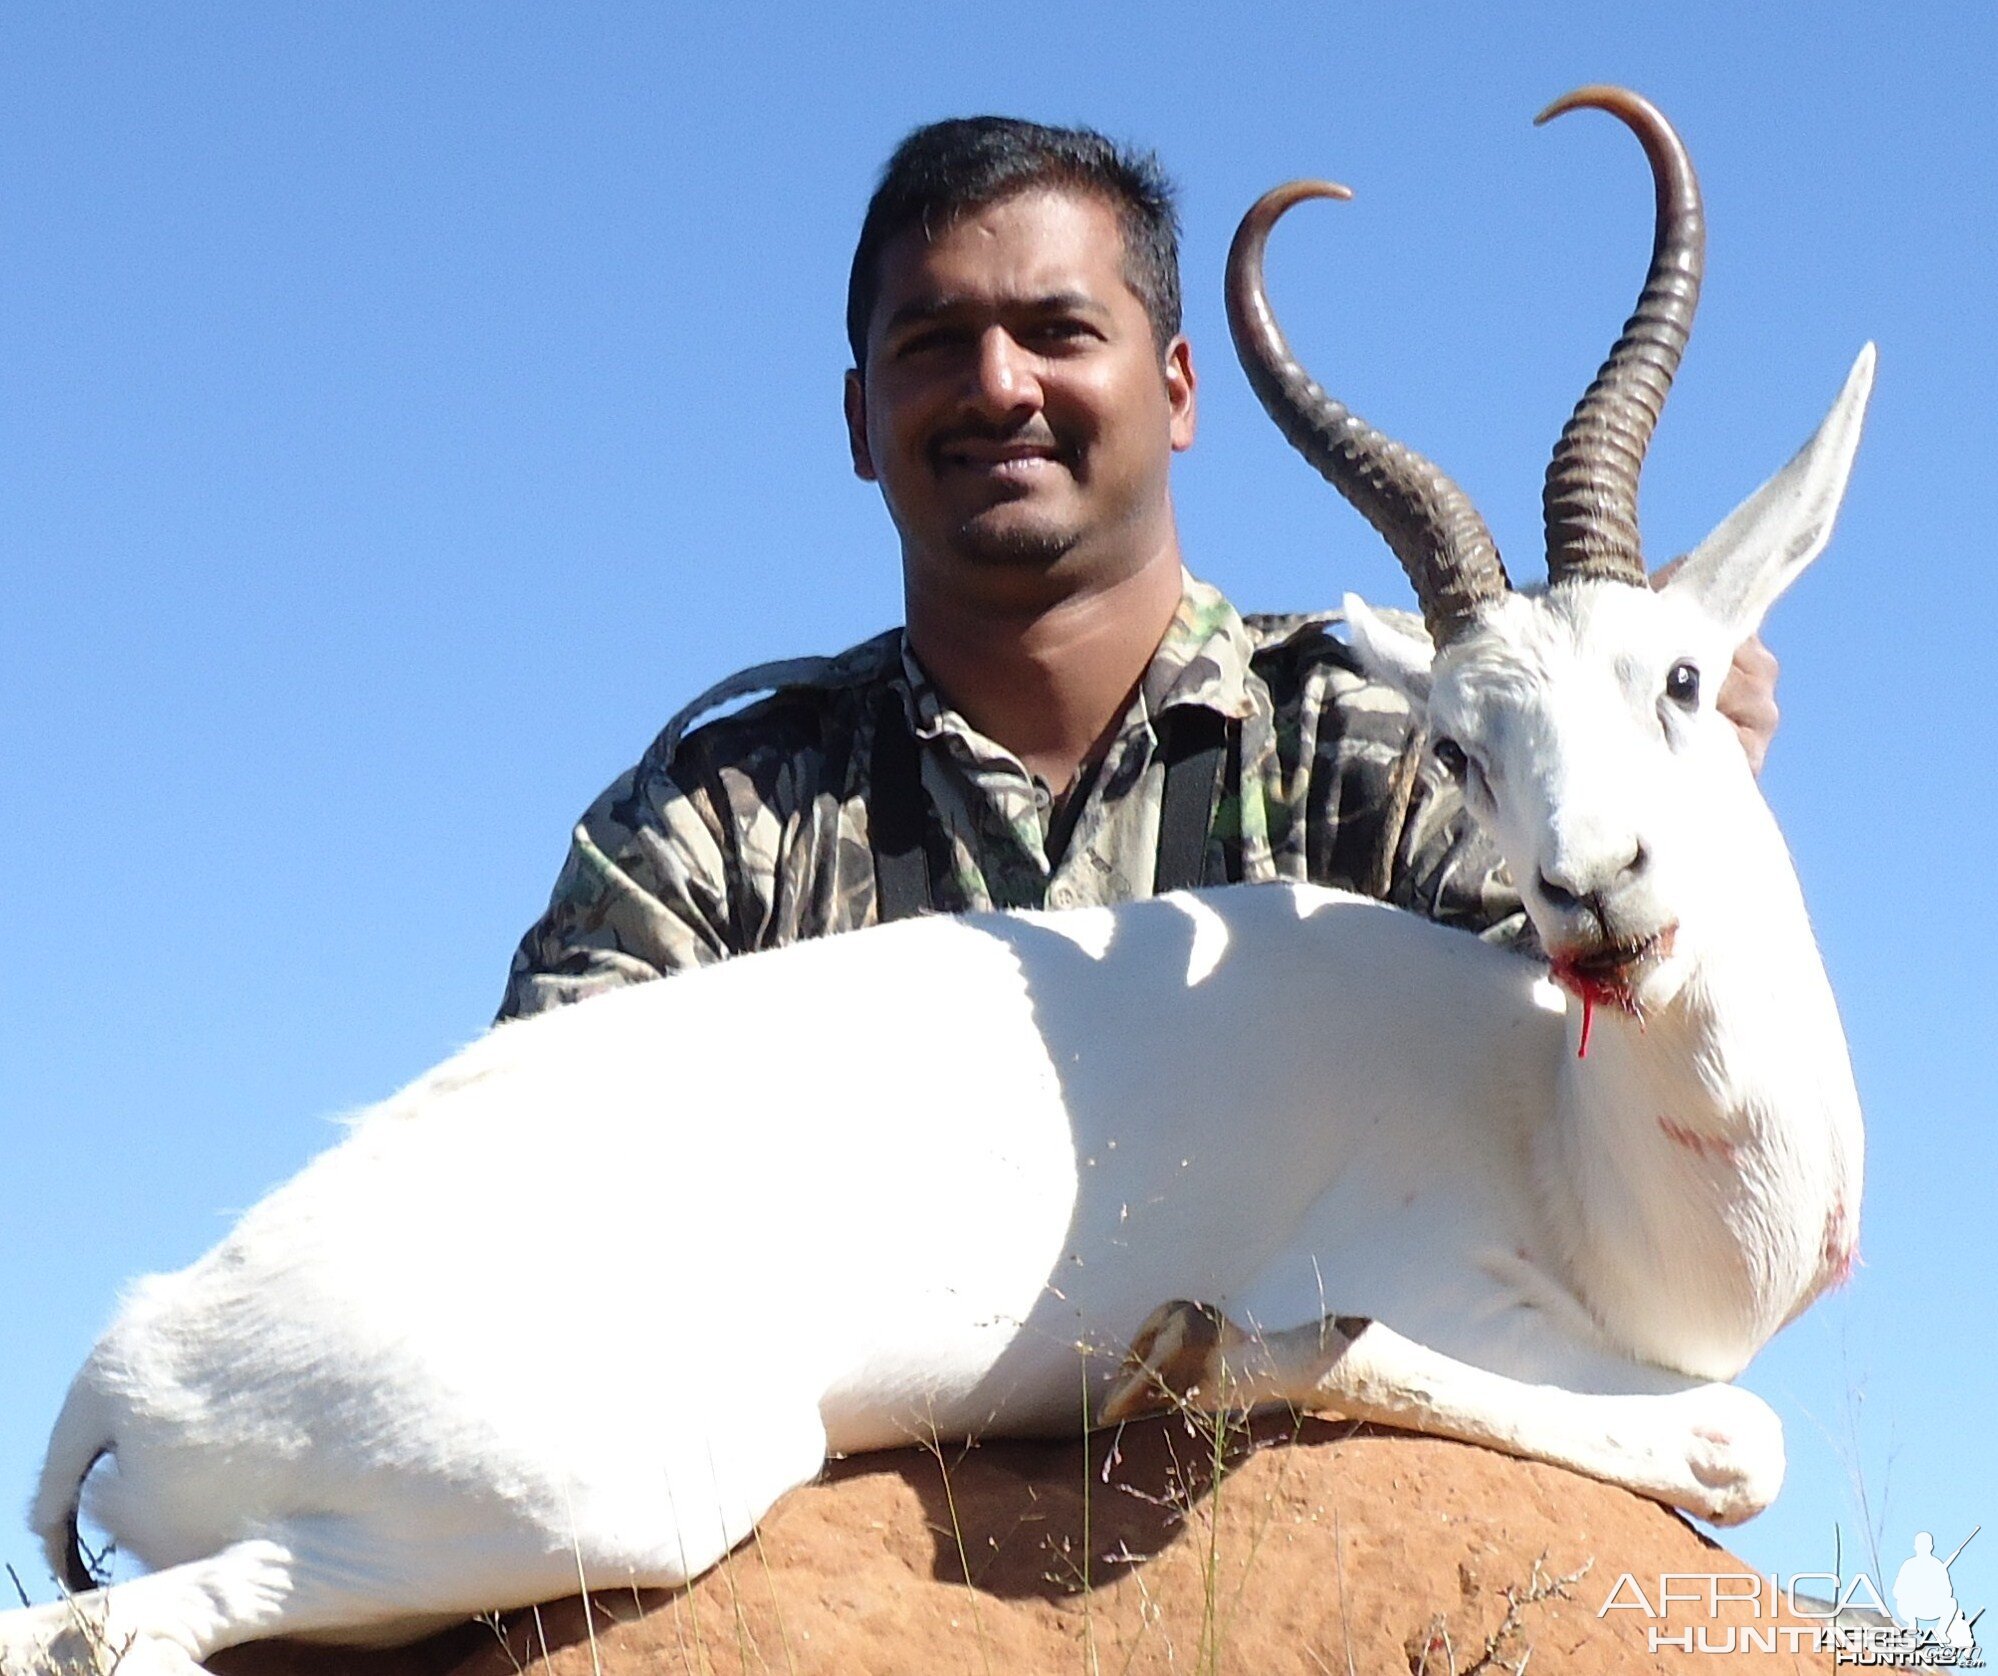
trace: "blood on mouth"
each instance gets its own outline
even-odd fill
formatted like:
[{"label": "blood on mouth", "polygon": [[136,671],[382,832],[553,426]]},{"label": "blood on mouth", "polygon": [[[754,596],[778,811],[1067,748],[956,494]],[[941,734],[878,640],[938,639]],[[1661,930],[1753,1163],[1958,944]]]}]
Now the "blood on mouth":
[{"label": "blood on mouth", "polygon": [[1640,968],[1671,953],[1676,926],[1672,926],[1638,944],[1583,952],[1571,949],[1550,957],[1551,974],[1557,984],[1581,1001],[1582,1014],[1577,1057],[1586,1059],[1592,1038],[1594,1012],[1597,1006],[1609,1006],[1642,1022],[1642,1014],[1637,1001],[1633,980]]}]

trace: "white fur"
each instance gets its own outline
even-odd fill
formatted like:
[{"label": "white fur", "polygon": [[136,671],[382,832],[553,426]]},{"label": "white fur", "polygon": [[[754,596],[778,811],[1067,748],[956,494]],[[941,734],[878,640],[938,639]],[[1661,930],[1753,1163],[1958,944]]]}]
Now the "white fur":
[{"label": "white fur", "polygon": [[[1374,903],[1311,887],[1236,888],[1069,914],[922,919],[735,962],[498,1029],[379,1107],[187,1272],[140,1283],[74,1383],[32,1514],[54,1557],[89,1464],[94,1513],[155,1575],[0,1621],[0,1663],[11,1676],[74,1654],[87,1621],[143,1676],[263,1634],[389,1639],[449,1618],[593,1587],[678,1583],[712,1564],[826,1455],[941,1435],[1063,1433],[1143,1395],[1121,1366],[1135,1334],[1162,1370],[1190,1299],[1226,1313],[1227,1400],[1286,1399],[1555,1459],[1721,1521],[1757,1511],[1781,1481],[1781,1431],[1764,1404],[1724,1382],[1836,1273],[1858,1215],[1861,1133],[1844,1043],[1783,845],[1713,699],[1733,646],[1829,533],[1871,378],[1869,348],[1817,438],[1658,593],[1600,583],[1505,599],[1443,654],[1355,602],[1355,643],[1471,756],[1470,802],[1501,844],[1550,951],[1678,929],[1636,990],[1643,1017],[1598,1016],[1590,1056],[1578,1060],[1576,1014],[1533,963]],[[1691,714],[1660,697],[1669,667],[1695,660],[1706,690]]]}]

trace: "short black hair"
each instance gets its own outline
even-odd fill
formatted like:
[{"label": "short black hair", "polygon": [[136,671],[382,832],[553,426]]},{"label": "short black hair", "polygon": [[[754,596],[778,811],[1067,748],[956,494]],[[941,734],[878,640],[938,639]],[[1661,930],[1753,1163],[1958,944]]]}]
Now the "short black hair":
[{"label": "short black hair", "polygon": [[879,256],[888,242],[913,225],[939,230],[960,214],[1039,187],[1096,195],[1116,211],[1123,236],[1123,278],[1146,308],[1161,355],[1181,328],[1176,191],[1154,154],[1121,147],[1093,129],[1051,127],[1012,118],[982,116],[939,121],[915,129],[896,147],[868,204],[851,268],[847,301],[847,330],[856,368],[864,368],[867,329],[879,292]]}]

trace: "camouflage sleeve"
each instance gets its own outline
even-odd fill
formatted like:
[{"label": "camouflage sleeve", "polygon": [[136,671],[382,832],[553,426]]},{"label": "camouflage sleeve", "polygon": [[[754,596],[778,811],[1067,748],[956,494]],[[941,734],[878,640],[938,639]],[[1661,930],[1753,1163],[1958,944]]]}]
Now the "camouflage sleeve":
[{"label": "camouflage sleeve", "polygon": [[1297,810],[1304,826],[1305,877],[1375,897],[1498,942],[1517,943],[1527,921],[1500,856],[1465,809],[1457,787],[1431,758],[1426,737],[1401,693],[1364,675],[1349,647],[1332,633],[1334,618],[1318,616],[1252,619],[1267,642],[1257,667],[1268,685],[1279,759],[1294,757],[1309,765],[1307,788]]},{"label": "camouflage sleeve", "polygon": [[498,1021],[527,1016],[622,985],[639,982],[723,959],[734,949],[729,880],[721,831],[705,796],[686,790],[649,758],[609,787],[580,819],[545,913],[523,938],[514,956]]},{"label": "camouflage sleeve", "polygon": [[1388,816],[1383,828],[1384,841],[1391,846],[1386,862],[1387,884],[1385,899],[1441,923],[1472,931],[1487,940],[1514,947],[1532,947],[1532,930],[1502,858],[1464,806],[1459,788],[1429,760],[1426,733],[1413,730],[1390,771],[1384,792]]}]

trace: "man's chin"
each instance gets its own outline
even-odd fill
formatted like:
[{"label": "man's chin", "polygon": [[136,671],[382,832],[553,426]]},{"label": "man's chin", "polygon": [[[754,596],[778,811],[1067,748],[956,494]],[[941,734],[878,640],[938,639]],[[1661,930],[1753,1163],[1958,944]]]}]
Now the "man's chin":
[{"label": "man's chin", "polygon": [[965,521],[956,532],[954,545],[962,558],[981,565],[1042,569],[1052,568],[1076,546],[1077,533],[1070,529],[1056,529],[1040,522],[980,515]]}]

